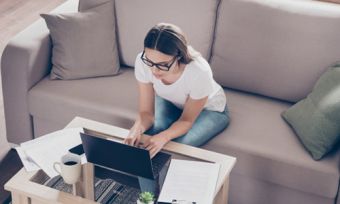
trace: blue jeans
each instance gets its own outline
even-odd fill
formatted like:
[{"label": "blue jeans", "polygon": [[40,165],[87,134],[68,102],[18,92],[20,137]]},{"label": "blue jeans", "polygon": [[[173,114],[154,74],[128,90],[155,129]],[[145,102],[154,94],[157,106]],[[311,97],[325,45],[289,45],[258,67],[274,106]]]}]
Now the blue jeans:
[{"label": "blue jeans", "polygon": [[[223,131],[228,125],[230,120],[228,110],[226,105],[225,111],[221,112],[206,110],[204,109],[197,118],[192,127],[187,133],[177,138],[173,139],[173,141],[193,146],[200,146],[204,144],[219,133]],[[145,134],[154,135],[159,133],[169,128],[174,122],[178,120],[183,111],[170,102],[156,95],[155,104],[155,120],[153,126],[146,131]],[[151,180],[145,178],[139,177],[139,181],[142,192],[145,191],[155,192],[156,183]]]},{"label": "blue jeans", "polygon": [[[193,146],[200,146],[204,144],[219,133],[223,131],[228,125],[230,120],[228,110],[226,105],[225,111],[221,112],[206,110],[204,109],[197,118],[192,127],[186,134],[176,138],[173,141]],[[145,134],[154,135],[159,133],[169,128],[174,122],[178,120],[183,111],[170,102],[156,95],[155,106],[155,120],[153,126],[145,132]]]}]

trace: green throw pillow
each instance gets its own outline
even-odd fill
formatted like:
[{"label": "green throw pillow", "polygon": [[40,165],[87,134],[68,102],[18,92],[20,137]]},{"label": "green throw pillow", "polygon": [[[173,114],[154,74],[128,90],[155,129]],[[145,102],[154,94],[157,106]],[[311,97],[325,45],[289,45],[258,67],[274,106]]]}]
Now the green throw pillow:
[{"label": "green throw pillow", "polygon": [[340,62],[339,62],[327,70],[319,79],[315,85],[312,92],[304,99],[300,101],[287,110],[282,113],[283,118],[290,124],[305,147],[316,161],[320,159],[337,145],[340,139]]}]

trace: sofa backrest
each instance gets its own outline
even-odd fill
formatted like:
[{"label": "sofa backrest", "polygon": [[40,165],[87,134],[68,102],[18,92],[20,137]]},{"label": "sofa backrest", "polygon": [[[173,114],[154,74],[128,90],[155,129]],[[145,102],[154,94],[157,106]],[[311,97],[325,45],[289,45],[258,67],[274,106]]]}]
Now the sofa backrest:
[{"label": "sofa backrest", "polygon": [[316,81],[329,65],[340,59],[340,6],[333,4],[315,1],[279,0],[222,0],[220,5],[217,19],[216,32],[212,53],[211,64],[215,79],[223,86],[255,93],[294,102],[304,98],[311,90]]},{"label": "sofa backrest", "polygon": [[217,6],[220,0],[170,0],[166,1],[154,0],[115,0],[116,17],[118,36],[118,44],[120,55],[121,63],[130,66],[134,66],[135,59],[137,54],[142,51],[144,38],[150,28],[160,22],[172,23],[180,27],[184,32],[188,38],[188,42],[206,58],[209,58],[210,54],[215,24]]}]

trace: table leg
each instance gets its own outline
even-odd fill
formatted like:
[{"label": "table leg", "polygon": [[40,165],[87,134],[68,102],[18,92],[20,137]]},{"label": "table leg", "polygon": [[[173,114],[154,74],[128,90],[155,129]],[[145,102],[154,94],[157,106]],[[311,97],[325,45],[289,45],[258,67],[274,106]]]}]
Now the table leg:
[{"label": "table leg", "polygon": [[228,177],[218,193],[215,198],[214,203],[215,204],[226,204],[228,203],[228,199],[229,185],[229,177]]},{"label": "table leg", "polygon": [[76,188],[77,195],[90,200],[94,200],[94,165],[91,163],[87,163],[82,166],[82,173],[80,181],[77,183]]},{"label": "table leg", "polygon": [[22,195],[18,194],[20,193],[12,192],[11,194],[12,200],[12,204],[27,204],[31,203],[30,200],[30,198],[26,196]]}]

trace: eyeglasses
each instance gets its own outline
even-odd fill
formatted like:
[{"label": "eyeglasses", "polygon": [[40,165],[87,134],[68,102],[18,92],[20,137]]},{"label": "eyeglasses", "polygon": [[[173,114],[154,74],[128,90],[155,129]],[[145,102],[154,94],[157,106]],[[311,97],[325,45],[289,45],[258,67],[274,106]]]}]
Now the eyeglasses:
[{"label": "eyeglasses", "polygon": [[172,66],[176,60],[177,58],[177,56],[174,57],[171,61],[167,62],[155,63],[148,59],[143,55],[145,55],[145,51],[144,50],[141,56],[141,59],[147,66],[152,67],[154,66],[159,69],[163,71],[169,71]]}]

